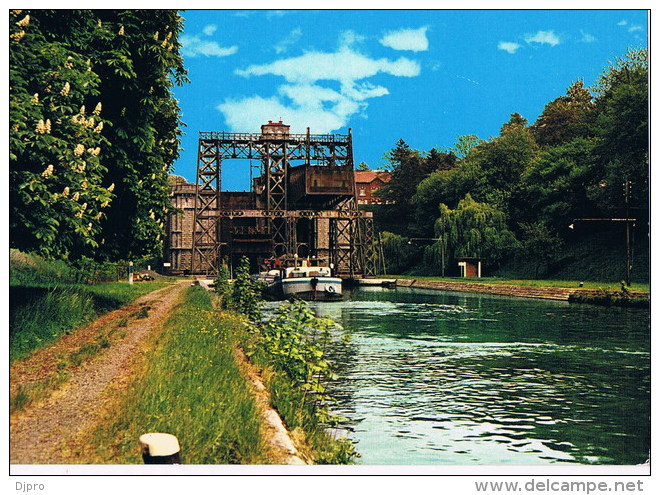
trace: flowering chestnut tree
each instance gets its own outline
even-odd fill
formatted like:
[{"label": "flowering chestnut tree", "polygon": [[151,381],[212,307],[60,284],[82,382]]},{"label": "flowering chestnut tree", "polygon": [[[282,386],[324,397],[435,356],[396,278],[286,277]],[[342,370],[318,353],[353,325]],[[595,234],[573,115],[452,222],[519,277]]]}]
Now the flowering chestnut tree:
[{"label": "flowering chestnut tree", "polygon": [[102,151],[109,144],[102,134],[105,122],[101,115],[102,106],[100,102],[87,112],[84,102],[98,100],[99,77],[91,70],[88,60],[59,43],[47,42],[31,15],[12,10],[10,18],[10,241],[12,246],[52,257],[67,257],[72,251],[85,252],[97,247],[103,215],[113,198],[113,185],[106,180],[106,169],[101,162]]},{"label": "flowering chestnut tree", "polygon": [[10,240],[11,246],[53,257],[77,258],[83,256],[114,260],[160,255],[162,248],[165,219],[170,209],[168,175],[178,152],[180,131],[179,108],[170,88],[187,80],[179,52],[178,35],[182,29],[182,18],[174,10],[26,10],[10,12]]}]

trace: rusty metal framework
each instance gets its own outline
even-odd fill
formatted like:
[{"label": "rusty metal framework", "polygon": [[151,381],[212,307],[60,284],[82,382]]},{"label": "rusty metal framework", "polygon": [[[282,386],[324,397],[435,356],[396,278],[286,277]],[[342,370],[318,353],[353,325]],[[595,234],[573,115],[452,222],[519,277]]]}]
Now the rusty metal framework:
[{"label": "rusty metal framework", "polygon": [[[373,246],[373,219],[370,212],[358,211],[355,193],[351,134],[343,135],[328,134],[320,135],[309,134],[309,128],[306,134],[288,134],[277,136],[254,133],[201,132],[199,140],[195,206],[192,239],[191,273],[215,273],[223,257],[230,257],[236,252],[236,236],[243,235],[243,242],[267,243],[270,256],[294,255],[302,251],[314,256],[327,255],[340,275],[353,278],[375,274],[377,263]],[[238,159],[259,160],[261,173],[252,183],[252,207],[238,207],[232,204],[221,190],[221,175],[223,159]],[[332,187],[318,187],[321,193],[313,199],[325,198],[325,203],[309,204],[293,196],[292,164],[296,161],[314,171],[326,170],[329,174],[338,171],[350,178],[341,193],[334,194]],[[324,221],[328,231],[328,247],[320,247],[318,239]]]}]

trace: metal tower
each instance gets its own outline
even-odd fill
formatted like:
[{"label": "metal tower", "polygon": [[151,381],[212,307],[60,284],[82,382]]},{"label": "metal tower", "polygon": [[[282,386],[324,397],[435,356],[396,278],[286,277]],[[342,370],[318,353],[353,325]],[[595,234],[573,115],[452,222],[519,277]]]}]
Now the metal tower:
[{"label": "metal tower", "polygon": [[[349,278],[375,275],[377,263],[373,242],[373,218],[371,213],[358,210],[356,202],[351,131],[347,135],[327,134],[320,135],[310,134],[290,134],[289,126],[280,122],[261,125],[262,133],[201,132],[199,140],[196,189],[192,238],[191,274],[215,273],[222,259],[243,255],[258,257],[294,255],[324,257],[334,264],[336,273]],[[221,175],[223,159],[258,160],[261,174],[252,181],[250,193],[221,192]]]}]

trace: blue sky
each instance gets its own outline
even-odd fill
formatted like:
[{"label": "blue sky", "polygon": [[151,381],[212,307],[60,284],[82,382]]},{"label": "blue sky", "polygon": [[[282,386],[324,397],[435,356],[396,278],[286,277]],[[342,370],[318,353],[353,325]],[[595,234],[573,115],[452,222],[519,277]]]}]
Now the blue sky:
[{"label": "blue sky", "polygon": [[[259,132],[261,124],[282,119],[294,132],[345,133],[352,128],[355,164],[363,161],[376,169],[384,163],[383,156],[401,137],[413,148],[428,152],[434,146],[451,147],[460,135],[475,134],[484,140],[496,135],[512,113],[516,111],[533,123],[548,102],[564,94],[569,85],[580,79],[588,86],[594,84],[609,62],[625,55],[627,48],[647,48],[647,12],[639,10],[417,10],[406,11],[366,10],[313,11],[309,10],[193,10],[180,13],[185,18],[182,52],[191,83],[175,89],[185,125],[181,156],[173,172],[195,182],[198,132],[205,131]],[[223,167],[223,189],[247,190],[249,181],[248,162],[227,161]]]}]

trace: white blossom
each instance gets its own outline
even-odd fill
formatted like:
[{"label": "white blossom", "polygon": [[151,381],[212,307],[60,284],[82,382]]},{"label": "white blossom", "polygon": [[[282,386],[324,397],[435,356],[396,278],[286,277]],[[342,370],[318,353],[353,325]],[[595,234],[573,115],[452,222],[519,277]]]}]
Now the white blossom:
[{"label": "white blossom", "polygon": [[40,119],[37,124],[35,128],[35,132],[39,134],[45,134],[46,132],[46,127],[43,119]]},{"label": "white blossom", "polygon": [[47,178],[51,176],[52,176],[54,168],[52,164],[51,164],[47,166],[47,168],[41,173],[42,177]]},{"label": "white blossom", "polygon": [[17,22],[16,25],[23,27],[28,25],[30,21],[30,16],[28,15],[26,15],[23,19]]}]

